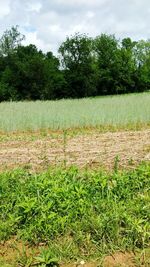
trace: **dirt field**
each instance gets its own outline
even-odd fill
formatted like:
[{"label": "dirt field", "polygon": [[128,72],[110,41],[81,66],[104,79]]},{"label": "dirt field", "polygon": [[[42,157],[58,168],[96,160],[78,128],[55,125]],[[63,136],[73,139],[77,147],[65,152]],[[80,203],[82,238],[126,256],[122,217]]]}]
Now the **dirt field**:
[{"label": "dirt field", "polygon": [[96,130],[92,130],[87,132],[75,134],[76,135],[67,134],[65,138],[64,133],[42,135],[40,134],[34,134],[31,139],[31,135],[26,134],[14,135],[10,137],[1,136],[0,147],[0,169],[1,171],[14,168],[21,166],[32,169],[33,171],[37,171],[52,166],[64,164],[69,165],[74,164],[80,167],[94,167],[92,168],[103,166],[107,168],[112,168],[116,157],[118,157],[120,167],[133,166],[143,160],[150,160],[150,128],[145,130],[137,131],[126,131],[101,133]]}]

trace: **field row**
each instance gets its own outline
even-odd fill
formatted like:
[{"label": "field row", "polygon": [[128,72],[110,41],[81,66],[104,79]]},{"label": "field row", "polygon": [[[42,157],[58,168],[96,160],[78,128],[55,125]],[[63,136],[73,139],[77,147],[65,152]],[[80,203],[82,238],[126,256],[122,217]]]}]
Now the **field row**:
[{"label": "field row", "polygon": [[12,102],[0,103],[0,131],[12,132],[13,131],[23,131],[30,130],[34,131],[42,129],[64,129],[82,127],[116,127],[133,128],[139,125],[146,125],[150,123],[150,93],[142,93],[140,94],[135,94],[112,96],[93,98],[88,98],[77,100],[44,101],[28,102]]}]

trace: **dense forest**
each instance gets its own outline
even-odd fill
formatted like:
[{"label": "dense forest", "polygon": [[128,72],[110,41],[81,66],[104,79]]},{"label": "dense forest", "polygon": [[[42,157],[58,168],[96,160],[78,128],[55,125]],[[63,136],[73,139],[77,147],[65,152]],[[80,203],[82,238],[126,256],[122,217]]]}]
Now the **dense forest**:
[{"label": "dense forest", "polygon": [[67,37],[58,50],[58,57],[54,56],[52,52],[44,53],[32,44],[26,46],[22,44],[25,37],[18,31],[18,25],[4,32],[0,39],[0,101],[5,101],[12,100],[16,101],[23,100],[42,100],[66,98],[78,98],[90,96],[107,95],[135,92],[150,91],[150,41],[141,40],[139,41],[132,41],[130,37],[118,41],[114,35],[101,34],[95,38],[90,38],[89,35],[77,33],[73,36]]}]

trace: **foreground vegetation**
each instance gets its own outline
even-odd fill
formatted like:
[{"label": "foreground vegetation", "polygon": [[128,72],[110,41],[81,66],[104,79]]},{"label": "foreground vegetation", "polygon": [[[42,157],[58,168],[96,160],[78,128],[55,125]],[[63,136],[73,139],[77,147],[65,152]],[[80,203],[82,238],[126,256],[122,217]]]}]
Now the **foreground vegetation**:
[{"label": "foreground vegetation", "polygon": [[34,130],[32,131],[43,129],[63,129],[79,127],[111,127],[136,128],[137,125],[145,125],[149,124],[150,120],[150,93],[142,93],[140,94],[135,94],[115,96],[111,96],[95,98],[91,98],[76,100],[43,101],[29,102],[10,102],[0,103],[0,131],[17,131]]},{"label": "foreground vegetation", "polygon": [[[5,240],[9,239],[13,236],[33,244],[38,244],[42,242],[47,248],[45,253],[49,253],[46,257],[62,260],[70,260],[98,258],[105,254],[109,254],[115,250],[135,250],[138,248],[143,250],[149,246],[150,236],[150,164],[145,162],[134,170],[126,171],[118,171],[117,161],[115,162],[114,169],[111,173],[107,173],[101,170],[91,171],[87,170],[81,171],[74,167],[67,169],[52,169],[42,174],[32,174],[22,170],[17,170],[0,174],[0,194],[1,202],[0,235],[1,240]],[[51,265],[42,265],[46,267]]]}]

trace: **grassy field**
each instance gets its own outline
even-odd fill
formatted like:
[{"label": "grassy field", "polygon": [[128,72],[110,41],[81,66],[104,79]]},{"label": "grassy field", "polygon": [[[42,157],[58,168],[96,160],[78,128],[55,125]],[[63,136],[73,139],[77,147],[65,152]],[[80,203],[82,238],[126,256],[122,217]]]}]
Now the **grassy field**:
[{"label": "grassy field", "polygon": [[116,267],[120,266],[127,267],[150,267],[150,261],[150,128],[150,93],[111,96],[73,100],[22,102],[12,102],[0,103],[0,235],[0,267],[58,267],[59,263],[63,267]]},{"label": "grassy field", "polygon": [[59,129],[79,127],[96,127],[103,126],[101,127],[110,126],[115,127],[131,125],[133,126],[139,124],[150,124],[150,93],[142,93],[140,94],[135,94],[114,96],[110,96],[95,98],[89,98],[77,100],[70,100],[48,101],[24,102],[18,102],[0,103],[0,131],[17,131],[47,129]]},{"label": "grassy field", "polygon": [[[0,175],[1,212],[0,221],[0,236],[1,240],[11,239],[13,237],[11,245],[15,246],[15,240],[21,239],[35,245],[40,244],[45,245],[38,259],[33,255],[29,257],[21,251],[15,266],[41,266],[46,267],[55,265],[50,263],[56,259],[57,262],[69,261],[88,260],[96,259],[100,262],[104,255],[110,254],[116,251],[136,251],[140,249],[143,253],[149,245],[150,231],[150,176],[150,165],[143,163],[134,170],[126,171],[118,171],[117,164],[115,164],[113,172],[107,173],[101,170],[91,171],[82,171],[74,167],[67,169],[52,169],[47,172],[42,174],[34,175],[22,170],[18,170],[11,172],[7,172]],[[7,256],[9,249],[4,247],[4,257]],[[10,256],[8,261],[13,261]]]}]

